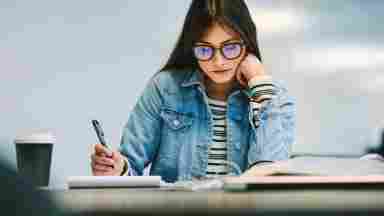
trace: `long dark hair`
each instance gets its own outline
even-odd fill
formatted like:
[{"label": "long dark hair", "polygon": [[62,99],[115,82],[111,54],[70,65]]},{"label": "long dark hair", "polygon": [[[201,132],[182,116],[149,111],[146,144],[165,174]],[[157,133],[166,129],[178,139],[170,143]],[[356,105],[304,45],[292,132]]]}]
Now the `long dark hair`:
[{"label": "long dark hair", "polygon": [[193,0],[186,16],[181,34],[166,64],[160,71],[189,68],[195,68],[199,65],[193,54],[193,44],[200,39],[207,29],[209,27],[215,22],[216,22],[223,26],[229,27],[236,32],[239,33],[247,48],[247,52],[253,54],[261,60],[261,56],[257,41],[257,31],[247,6],[243,0]]}]

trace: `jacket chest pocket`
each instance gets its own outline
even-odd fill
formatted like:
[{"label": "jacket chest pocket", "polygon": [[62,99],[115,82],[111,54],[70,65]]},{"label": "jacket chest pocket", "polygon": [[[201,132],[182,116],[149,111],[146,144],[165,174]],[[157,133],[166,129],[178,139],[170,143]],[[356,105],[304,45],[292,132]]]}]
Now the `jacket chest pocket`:
[{"label": "jacket chest pocket", "polygon": [[191,115],[183,113],[168,109],[161,109],[160,115],[163,121],[163,125],[161,131],[161,143],[159,147],[158,158],[158,171],[162,173],[166,176],[176,176],[179,170],[180,163],[180,159],[183,158],[183,160],[187,159],[188,155],[190,152],[189,150],[190,142],[193,142],[191,138],[193,137],[191,130],[192,130],[192,124],[194,119]]},{"label": "jacket chest pocket", "polygon": [[193,122],[193,117],[187,114],[168,109],[162,109],[160,115],[164,122],[164,126],[166,127],[166,131],[168,131],[172,133],[183,133],[190,128]]},{"label": "jacket chest pocket", "polygon": [[191,138],[193,137],[191,130],[193,121],[193,117],[190,115],[172,110],[168,109],[162,109],[160,115],[163,121],[163,126],[161,132],[161,143],[159,151],[161,158],[169,158],[177,160],[180,154],[180,153],[186,152],[181,149],[186,143],[191,142]]}]

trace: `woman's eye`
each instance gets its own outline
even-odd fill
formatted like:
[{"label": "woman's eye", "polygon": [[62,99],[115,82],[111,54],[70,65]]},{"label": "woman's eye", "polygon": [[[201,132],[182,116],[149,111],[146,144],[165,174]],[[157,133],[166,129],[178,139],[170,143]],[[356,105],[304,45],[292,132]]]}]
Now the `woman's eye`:
[{"label": "woman's eye", "polygon": [[237,44],[228,44],[224,46],[226,48],[224,49],[231,50],[237,49]]},{"label": "woman's eye", "polygon": [[211,53],[211,49],[208,47],[200,47],[199,46],[198,51],[201,55],[209,55]]},{"label": "woman's eye", "polygon": [[202,47],[201,50],[202,53],[209,53],[210,49],[207,47]]}]

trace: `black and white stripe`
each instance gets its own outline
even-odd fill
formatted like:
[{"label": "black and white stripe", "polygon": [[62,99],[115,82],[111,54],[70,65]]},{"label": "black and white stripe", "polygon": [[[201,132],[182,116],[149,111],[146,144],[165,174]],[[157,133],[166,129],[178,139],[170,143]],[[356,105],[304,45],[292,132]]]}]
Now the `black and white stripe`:
[{"label": "black and white stripe", "polygon": [[250,106],[253,117],[253,121],[254,125],[256,128],[260,126],[260,113],[262,106],[272,99],[274,97],[275,93],[275,87],[273,84],[272,79],[266,79],[262,80],[252,80],[248,83],[251,94],[252,93],[250,102]]},{"label": "black and white stripe", "polygon": [[211,110],[213,123],[213,136],[212,141],[209,148],[208,159],[208,164],[206,172],[207,176],[224,175],[228,174],[227,159],[227,133],[226,114],[227,106],[226,102],[212,99],[208,98],[209,106]]}]

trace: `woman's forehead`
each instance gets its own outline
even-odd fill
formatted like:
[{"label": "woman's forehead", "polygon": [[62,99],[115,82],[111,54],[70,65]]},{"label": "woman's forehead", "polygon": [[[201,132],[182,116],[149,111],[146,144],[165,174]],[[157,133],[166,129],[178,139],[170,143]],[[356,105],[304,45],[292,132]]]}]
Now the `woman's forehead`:
[{"label": "woman's forehead", "polygon": [[225,41],[232,40],[238,40],[241,38],[240,35],[228,26],[223,24],[219,24],[218,22],[214,22],[214,23],[210,25],[200,39],[200,41],[208,42],[209,43],[214,44],[218,44],[218,45]]}]

